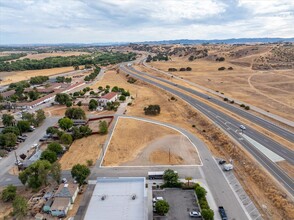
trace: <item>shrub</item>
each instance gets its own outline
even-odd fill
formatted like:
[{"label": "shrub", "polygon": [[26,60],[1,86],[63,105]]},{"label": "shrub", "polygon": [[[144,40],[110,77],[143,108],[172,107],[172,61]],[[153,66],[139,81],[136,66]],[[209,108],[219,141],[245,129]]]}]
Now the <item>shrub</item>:
[{"label": "shrub", "polygon": [[229,102],[232,104],[234,104],[234,100],[233,100]]},{"label": "shrub", "polygon": [[131,106],[133,104],[130,102],[126,105]]},{"label": "shrub", "polygon": [[217,69],[220,71],[222,71],[226,69],[225,67],[221,67]]},{"label": "shrub", "polygon": [[196,127],[194,123],[192,126],[194,129]]},{"label": "shrub", "polygon": [[168,72],[174,72],[178,70],[175,68],[170,68],[169,67]]},{"label": "shrub", "polygon": [[239,104],[241,105],[239,106],[244,108],[246,106],[243,104]]},{"label": "shrub", "polygon": [[120,102],[121,101],[125,101],[126,100],[126,96],[122,95],[119,97]]},{"label": "shrub", "polygon": [[191,67],[187,67],[186,70],[187,71],[191,71],[193,69]]},{"label": "shrub", "polygon": [[186,71],[186,68],[182,68],[184,67],[180,68],[179,72],[180,71]]},{"label": "shrub", "polygon": [[228,98],[224,98],[224,101],[228,101]]},{"label": "shrub", "polygon": [[199,200],[203,199],[207,193],[207,192],[204,188],[199,185],[200,186],[197,185],[195,189],[196,194]]},{"label": "shrub", "polygon": [[6,202],[13,201],[16,195],[16,187],[12,185],[8,185],[2,192],[2,193],[1,197],[2,201]]},{"label": "shrub", "polygon": [[87,166],[89,167],[93,166],[93,160],[91,159],[89,160],[87,160]]},{"label": "shrub", "polygon": [[156,202],[155,207],[157,213],[161,215],[166,215],[164,214],[168,213],[169,209],[169,204],[164,200],[160,200]]},{"label": "shrub", "polygon": [[245,109],[246,110],[250,110],[250,106],[246,106]]},{"label": "shrub", "polygon": [[233,70],[233,67],[229,67],[228,70]]},{"label": "shrub", "polygon": [[214,213],[212,209],[202,209],[201,213],[204,220],[213,220],[214,218]]}]

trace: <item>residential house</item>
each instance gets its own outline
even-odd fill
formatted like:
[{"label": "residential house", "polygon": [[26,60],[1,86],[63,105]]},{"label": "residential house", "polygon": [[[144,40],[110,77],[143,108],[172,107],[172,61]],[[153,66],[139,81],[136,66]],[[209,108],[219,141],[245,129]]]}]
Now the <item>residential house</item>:
[{"label": "residential house", "polygon": [[53,204],[51,206],[51,215],[57,217],[64,217],[66,216],[69,209],[71,205],[71,201],[70,198],[55,198]]},{"label": "residential house", "polygon": [[52,212],[51,211],[51,207],[53,203],[53,199],[52,198],[50,199],[44,204],[43,208],[43,212],[48,213]]},{"label": "residential house", "polygon": [[61,184],[55,194],[55,198],[59,198],[57,197],[64,198],[69,198],[71,203],[75,203],[74,202],[78,194],[79,189],[78,184],[70,183],[64,183],[66,184]]},{"label": "residential house", "polygon": [[112,92],[105,94],[105,95],[100,98],[99,98],[98,102],[103,106],[104,106],[108,105],[106,104],[110,102],[114,102],[116,101],[118,97],[118,93],[114,92]]}]

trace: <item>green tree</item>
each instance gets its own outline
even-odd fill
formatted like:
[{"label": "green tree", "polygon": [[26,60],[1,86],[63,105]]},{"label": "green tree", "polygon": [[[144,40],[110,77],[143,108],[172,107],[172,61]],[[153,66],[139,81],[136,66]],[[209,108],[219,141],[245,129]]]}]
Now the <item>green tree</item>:
[{"label": "green tree", "polygon": [[46,150],[42,152],[40,159],[42,160],[46,160],[50,162],[50,163],[54,163],[57,159],[57,154],[53,151],[50,150]]},{"label": "green tree", "polygon": [[73,139],[71,135],[69,134],[63,133],[60,138],[61,143],[65,144],[66,145],[70,145],[72,143]]},{"label": "green tree", "polygon": [[56,93],[55,100],[55,101],[62,105],[64,105],[68,102],[71,101],[70,96],[68,94],[64,93],[58,93],[57,95]]},{"label": "green tree", "polygon": [[3,114],[2,117],[2,122],[5,127],[9,126],[13,126],[14,124],[14,120],[15,122],[14,116],[9,114]]},{"label": "green tree", "polygon": [[47,128],[46,133],[47,134],[52,134],[52,135],[57,133],[58,131],[58,129],[52,126],[51,126]]},{"label": "green tree", "polygon": [[83,109],[79,108],[68,108],[65,113],[65,116],[71,119],[86,119],[86,115]]},{"label": "green tree", "polygon": [[1,199],[5,202],[13,201],[16,195],[16,187],[12,185],[8,185],[2,192]]},{"label": "green tree", "polygon": [[82,106],[82,102],[80,100],[77,104],[79,107]]},{"label": "green tree", "polygon": [[28,205],[26,199],[24,197],[17,195],[14,200],[13,203],[13,214],[15,218],[16,216],[16,219],[22,219],[27,215],[28,209]]},{"label": "green tree", "polygon": [[33,90],[28,92],[28,97],[29,95],[30,100],[37,100],[39,98],[40,94],[36,91]]},{"label": "green tree", "polygon": [[82,185],[86,179],[89,175],[90,173],[90,169],[85,165],[77,164],[73,166],[71,172],[72,177],[80,184],[78,185]]},{"label": "green tree", "polygon": [[89,110],[96,110],[97,106],[98,108],[98,103],[95,99],[91,99],[89,103]]},{"label": "green tree", "polygon": [[35,118],[36,122],[37,127],[38,126],[46,119],[45,112],[41,109],[40,109],[36,111],[36,120]]},{"label": "green tree", "polygon": [[108,125],[106,121],[101,121],[99,124],[99,133],[102,134],[107,134],[108,132]]},{"label": "green tree", "polygon": [[22,114],[22,119],[28,121],[30,125],[32,125],[36,126],[37,122],[36,124],[35,115],[33,113],[29,113],[27,112]]},{"label": "green tree", "polygon": [[70,100],[66,102],[66,107],[71,107],[73,105],[72,100],[71,102]]},{"label": "green tree", "polygon": [[62,147],[59,143],[55,142],[53,142],[49,144],[47,148],[47,149],[56,153],[57,154],[61,154],[63,152],[63,148]]},{"label": "green tree", "polygon": [[26,132],[30,130],[30,125],[29,121],[23,120],[17,122],[17,126],[19,130],[21,133]]},{"label": "green tree", "polygon": [[160,114],[160,110],[161,110],[159,105],[149,105],[149,106],[144,108],[145,115],[156,115]]},{"label": "green tree", "polygon": [[127,98],[123,95],[120,95],[119,100],[121,101],[125,101],[126,99]]},{"label": "green tree", "polygon": [[179,183],[178,178],[179,180],[178,173],[177,174],[174,170],[168,169],[169,170],[165,170],[163,177],[164,181],[166,185],[167,186],[169,187],[178,186]]},{"label": "green tree", "polygon": [[14,133],[6,133],[4,134],[0,134],[0,145],[5,147],[6,148],[10,148],[15,146],[16,145],[17,137]]},{"label": "green tree", "polygon": [[201,212],[202,216],[204,220],[213,220],[214,218],[214,214],[213,210],[209,209],[203,209]]},{"label": "green tree", "polygon": [[156,212],[161,215],[166,215],[164,214],[168,213],[169,209],[169,204],[164,200],[158,200],[155,205]]},{"label": "green tree", "polygon": [[13,133],[17,136],[21,135],[20,134],[20,132],[18,128],[19,127],[13,126],[7,126],[9,127],[5,127],[2,131],[2,134],[11,133]]},{"label": "green tree", "polygon": [[58,184],[60,183],[61,175],[61,164],[57,162],[54,162],[51,167],[50,173],[52,177]]},{"label": "green tree", "polygon": [[58,121],[58,123],[61,129],[62,128],[63,130],[67,130],[73,126],[73,121],[69,118],[66,117],[61,119]]},{"label": "green tree", "polygon": [[184,179],[188,181],[188,186],[190,186],[190,182],[192,179],[192,177],[187,177]]},{"label": "green tree", "polygon": [[47,180],[48,174],[51,168],[51,165],[49,161],[45,160],[38,160],[32,164],[26,169],[23,171],[19,173],[19,178],[22,183],[22,184],[26,185],[27,183],[30,188],[37,189],[41,187],[42,185],[43,184],[47,182]]}]

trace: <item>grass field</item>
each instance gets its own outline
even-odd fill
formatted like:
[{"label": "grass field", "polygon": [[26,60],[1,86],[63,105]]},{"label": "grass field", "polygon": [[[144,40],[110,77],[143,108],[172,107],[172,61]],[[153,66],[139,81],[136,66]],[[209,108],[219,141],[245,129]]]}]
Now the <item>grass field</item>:
[{"label": "grass field", "polygon": [[[165,62],[152,62],[151,65],[159,69],[166,71],[171,67],[177,68],[184,67],[191,67],[192,71],[179,72],[179,71],[172,73],[185,79],[216,91],[221,92],[230,97],[258,107],[270,112],[281,116],[290,120],[294,120],[294,78],[292,70],[259,71],[254,71],[247,67],[243,67],[232,64],[228,62],[219,62],[204,60],[199,60],[191,62],[182,60],[183,59],[175,58],[171,61]],[[233,66],[233,70],[218,71],[217,69],[222,66],[227,67]]]}]

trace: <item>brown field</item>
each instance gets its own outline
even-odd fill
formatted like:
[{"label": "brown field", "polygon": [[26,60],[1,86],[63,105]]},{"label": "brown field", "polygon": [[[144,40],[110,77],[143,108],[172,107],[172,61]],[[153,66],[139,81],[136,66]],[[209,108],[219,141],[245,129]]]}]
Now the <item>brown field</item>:
[{"label": "brown field", "polygon": [[175,130],[159,125],[134,119],[120,118],[116,126],[103,163],[104,166],[136,166],[159,165],[196,165],[200,164],[200,160],[195,148],[187,138]]},{"label": "brown field", "polygon": [[32,77],[37,76],[50,76],[74,70],[73,67],[60,67],[62,68],[57,68],[38,70],[32,70],[22,71],[4,72],[0,72],[0,79],[1,77],[2,81],[0,81],[0,86],[5,85],[12,83],[18,82],[24,80],[28,80]]},{"label": "brown field", "polygon": [[[242,67],[225,62],[219,62],[204,60],[198,60],[191,62],[183,60],[179,58],[175,58],[171,61],[165,62],[152,62],[151,65],[166,72],[169,67],[181,68],[179,67],[191,67],[193,71],[187,72],[174,72],[173,74],[184,78],[185,79],[216,91],[221,92],[233,99],[239,100],[270,112],[281,116],[290,120],[294,120],[294,76],[292,70],[279,70],[263,72],[251,70],[250,68]],[[228,70],[220,71],[216,70],[222,66],[228,68],[231,66],[235,69],[231,71]]]},{"label": "brown field", "polygon": [[86,52],[81,52],[75,51],[77,52],[71,51],[70,52],[68,51],[64,52],[60,51],[61,52],[45,53],[33,54],[29,54],[26,56],[19,59],[23,59],[27,58],[32,59],[36,59],[38,60],[43,59],[47,57],[51,57],[62,56],[64,57],[69,56],[77,56],[85,54],[90,54]]},{"label": "brown field", "polygon": [[106,139],[106,135],[103,136],[96,134],[81,139],[75,140],[70,147],[70,148],[62,157],[59,162],[60,162],[62,170],[70,170],[74,165],[79,163],[82,164],[87,164],[87,160],[93,160],[93,161],[95,165],[96,161],[99,157],[101,151],[101,147],[104,143]]}]

